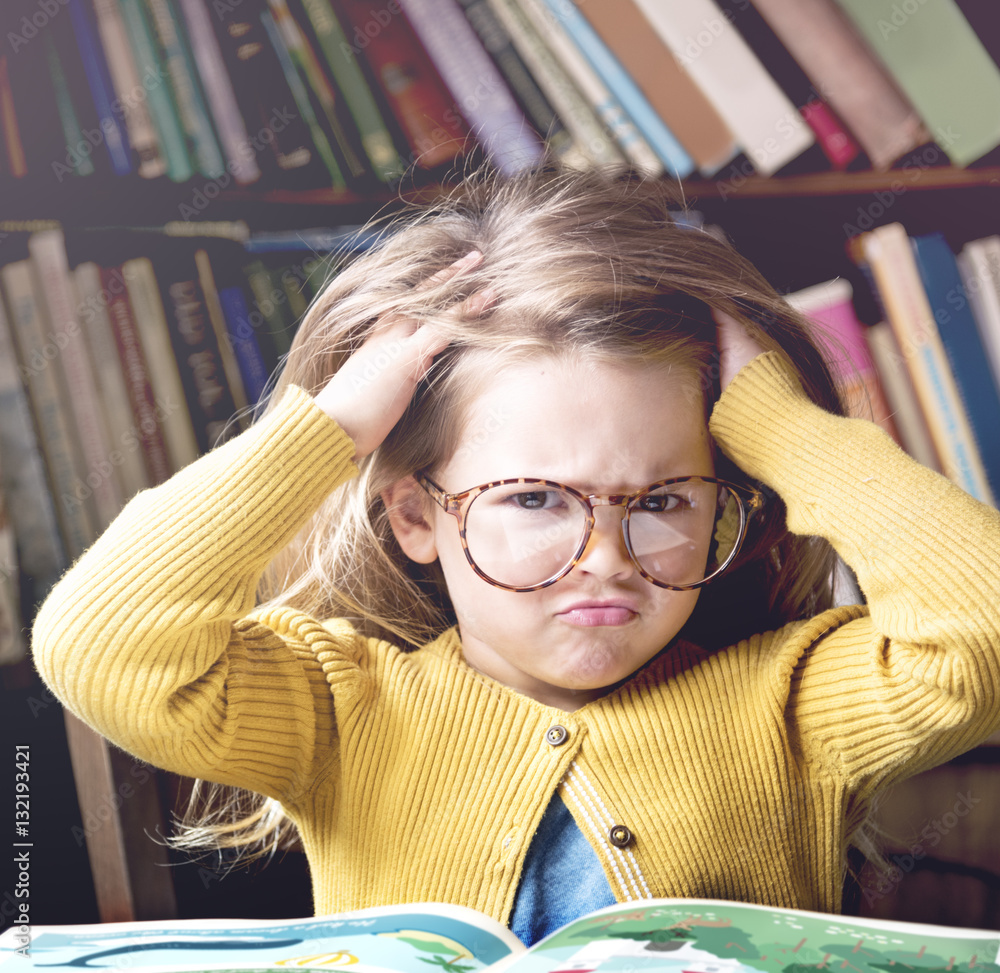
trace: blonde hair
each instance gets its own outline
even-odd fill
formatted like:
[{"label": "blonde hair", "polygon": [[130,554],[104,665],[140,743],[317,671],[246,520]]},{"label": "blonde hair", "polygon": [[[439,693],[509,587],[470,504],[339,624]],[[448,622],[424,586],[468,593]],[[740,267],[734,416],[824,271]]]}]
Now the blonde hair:
[{"label": "blonde hair", "polygon": [[[842,413],[831,377],[803,321],[744,257],[713,235],[674,220],[683,203],[669,184],[627,171],[543,169],[506,178],[484,171],[467,177],[430,204],[408,208],[385,226],[376,245],[337,273],[305,315],[269,404],[270,409],[292,383],[315,395],[382,318],[397,315],[447,328],[452,343],[437,359],[392,434],[362,462],[360,475],[332,493],[292,544],[276,556],[260,585],[260,599],[290,605],[320,618],[349,617],[360,632],[414,648],[441,633],[452,622],[447,592],[437,571],[406,561],[392,534],[379,493],[404,475],[445,462],[457,447],[469,401],[479,387],[476,379],[534,354],[567,354],[605,362],[659,362],[690,377],[708,412],[718,393],[718,357],[711,308],[732,315],[767,349],[780,350],[792,364],[808,396],[828,410]],[[737,566],[704,590],[684,635],[715,648],[824,610],[832,603],[833,552],[825,541],[791,535],[784,526],[784,507],[772,491],[754,523]],[[277,805],[267,801],[238,822],[215,819],[176,839],[182,846],[252,844],[273,851],[288,834]],[[445,311],[487,287],[495,296],[484,315],[448,315]],[[484,259],[468,273],[427,286],[429,279],[475,248]],[[720,475],[743,481],[747,476],[718,454]]]}]

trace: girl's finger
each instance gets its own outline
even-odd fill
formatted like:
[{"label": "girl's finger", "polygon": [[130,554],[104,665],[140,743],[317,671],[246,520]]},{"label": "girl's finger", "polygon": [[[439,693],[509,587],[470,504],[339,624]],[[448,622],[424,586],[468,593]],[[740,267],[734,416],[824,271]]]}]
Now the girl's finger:
[{"label": "girl's finger", "polygon": [[424,290],[445,282],[457,276],[463,272],[477,265],[484,258],[479,250],[473,250],[444,269],[439,271],[416,286],[414,290]]}]

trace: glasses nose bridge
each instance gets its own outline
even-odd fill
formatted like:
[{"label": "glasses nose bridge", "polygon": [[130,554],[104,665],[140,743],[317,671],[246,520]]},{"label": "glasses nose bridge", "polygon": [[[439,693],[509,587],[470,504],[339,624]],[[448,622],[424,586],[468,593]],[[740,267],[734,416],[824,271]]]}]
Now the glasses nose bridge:
[{"label": "glasses nose bridge", "polygon": [[592,513],[595,507],[602,506],[616,506],[626,508],[632,498],[627,494],[615,494],[611,495],[586,495],[585,498]]}]

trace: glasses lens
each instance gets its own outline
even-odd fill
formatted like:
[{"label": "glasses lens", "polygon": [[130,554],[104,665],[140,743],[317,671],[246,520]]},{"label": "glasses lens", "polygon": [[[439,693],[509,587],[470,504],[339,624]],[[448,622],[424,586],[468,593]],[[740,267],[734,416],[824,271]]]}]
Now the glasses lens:
[{"label": "glasses lens", "polygon": [[475,497],[468,509],[466,521],[466,542],[469,553],[478,568],[493,580],[514,587],[525,587],[539,584],[558,574],[576,555],[586,532],[587,508],[577,497],[563,490],[541,484],[518,483],[492,487]]},{"label": "glasses lens", "polygon": [[632,550],[636,561],[649,576],[670,585],[696,585],[721,570],[732,557],[741,539],[743,523],[742,505],[737,495],[721,484],[696,478],[692,478],[653,490],[636,499],[629,508],[627,527]]}]

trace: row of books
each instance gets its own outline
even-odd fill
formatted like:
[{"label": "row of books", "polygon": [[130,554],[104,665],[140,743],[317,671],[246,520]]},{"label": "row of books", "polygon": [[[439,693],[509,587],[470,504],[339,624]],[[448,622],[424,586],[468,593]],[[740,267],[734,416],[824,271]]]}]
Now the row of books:
[{"label": "row of books", "polygon": [[[0,483],[10,517],[5,521],[0,503],[0,659],[24,651],[17,639],[18,624],[4,624],[19,589],[25,619],[68,562],[89,546],[135,492],[157,483],[245,427],[270,386],[309,302],[325,286],[337,261],[365,248],[371,240],[358,228],[251,234],[245,224],[180,223],[153,230],[65,230],[57,224],[6,233],[0,279]],[[858,322],[850,283],[840,277],[786,296],[811,322],[852,412],[878,421],[920,462],[939,470],[982,501],[996,504],[1000,491],[1000,235],[970,241],[955,255],[940,233],[912,238],[895,222],[852,238],[848,250],[867,277],[884,320],[869,327]]]},{"label": "row of books", "polygon": [[866,162],[883,169],[919,146],[935,141],[952,164],[968,165],[1000,145],[1000,70],[974,28],[976,0],[656,0],[222,0],[4,0],[8,47],[0,56],[0,164],[11,175],[37,174],[57,181],[102,171],[184,182],[193,178],[294,188],[345,187],[364,192],[397,181],[404,172],[444,166],[476,144],[496,167],[508,171],[537,163],[547,152],[579,165],[629,162],[645,171],[683,177],[741,164],[767,176],[803,158],[810,166],[842,169]]},{"label": "row of books", "polygon": [[841,277],[785,296],[811,320],[851,413],[878,421],[908,452],[926,466],[939,470],[976,498],[995,506],[1000,496],[1000,304],[1000,235],[968,241],[956,255],[940,232],[910,237],[902,223],[891,223],[851,238],[847,250],[868,282],[882,319],[867,327],[856,317],[851,284]]},{"label": "row of books", "polygon": [[11,604],[19,583],[25,618],[66,566],[104,530],[132,495],[165,479],[209,449],[245,428],[266,393],[308,304],[333,272],[333,252],[363,246],[363,235],[355,231],[250,235],[238,224],[225,228],[240,239],[213,236],[194,239],[161,231],[67,231],[55,224],[27,233],[9,233],[3,241],[4,262],[0,269],[0,480],[8,511],[8,534],[4,540],[0,513],[0,586],[6,582],[6,600],[0,597],[0,633],[7,632],[8,656],[24,648],[13,644],[18,626],[3,626],[3,606]]}]

